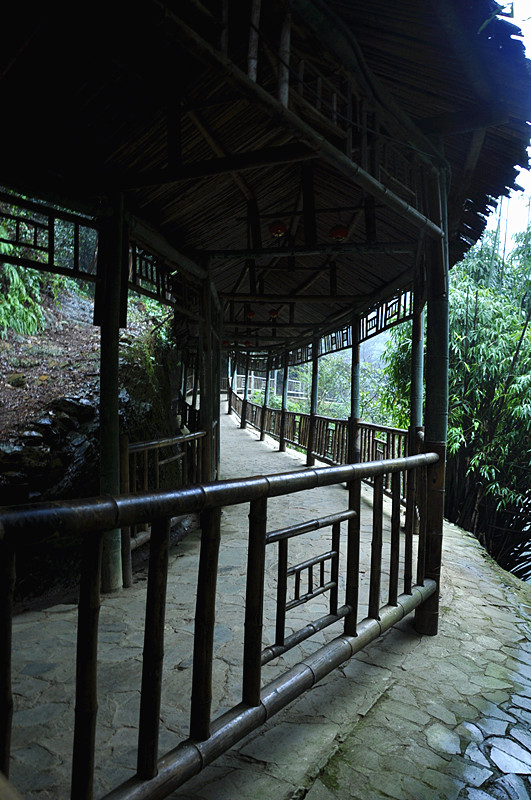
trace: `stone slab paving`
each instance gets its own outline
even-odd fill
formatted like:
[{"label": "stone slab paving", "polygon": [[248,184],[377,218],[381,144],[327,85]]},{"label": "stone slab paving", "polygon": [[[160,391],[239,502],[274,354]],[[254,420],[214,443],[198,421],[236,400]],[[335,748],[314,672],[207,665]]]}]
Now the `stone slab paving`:
[{"label": "stone slab paving", "polygon": [[[418,637],[408,617],[369,646],[170,796],[175,800],[230,800],[249,797],[282,800],[337,800],[344,798],[523,800],[531,797],[531,587],[497,567],[471,535],[446,524],[440,631],[437,637]],[[71,756],[76,608],[60,604],[44,611],[21,614],[14,619],[14,688],[16,705],[11,779],[27,800],[67,799]],[[134,773],[147,573],[139,573],[133,589],[105,597],[101,611],[100,644],[97,797]],[[161,755],[187,736],[199,532],[192,532],[173,549],[166,619],[165,669],[161,716]],[[240,700],[247,508],[237,507],[223,510],[214,671],[214,714],[222,713]],[[272,441],[258,442],[256,433],[239,431],[234,417],[222,416],[222,477],[276,473],[304,467],[303,457],[291,451],[281,455]],[[269,502],[269,528],[330,513],[346,506],[346,491],[338,485]],[[265,683],[339,631],[332,629],[319,635],[317,644],[306,642],[264,668]],[[369,518],[362,525],[362,617],[367,596]],[[293,543],[293,558],[322,550],[318,532]],[[273,603],[266,590],[266,639],[273,628]],[[288,621],[294,629],[308,620],[299,609]],[[313,618],[326,612],[323,598],[314,602]],[[274,588],[273,562],[268,563],[268,585]],[[364,508],[369,508],[370,492],[364,488]]]}]

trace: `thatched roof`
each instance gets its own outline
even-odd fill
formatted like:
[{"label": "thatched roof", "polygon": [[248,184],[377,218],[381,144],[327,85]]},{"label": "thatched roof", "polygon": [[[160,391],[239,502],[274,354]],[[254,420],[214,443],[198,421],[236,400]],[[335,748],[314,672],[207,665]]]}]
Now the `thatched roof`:
[{"label": "thatched roof", "polygon": [[[432,198],[436,172],[443,169],[449,180],[450,259],[453,264],[481,234],[494,198],[514,188],[518,165],[526,167],[531,111],[531,74],[515,26],[493,14],[498,7],[490,0],[370,0],[272,0],[261,5],[256,83],[248,78],[251,2],[211,0],[139,0],[135,3],[41,4],[31,16],[25,4],[12,4],[12,21],[4,20],[0,91],[4,120],[0,165],[0,184],[87,210],[105,210],[107,199],[124,190],[127,212],[156,230],[171,246],[209,272],[225,308],[225,338],[249,337],[241,323],[270,322],[274,295],[287,299],[275,302],[277,335],[292,340],[332,328],[354,307],[365,308],[409,285],[419,267],[419,239],[432,235],[424,220],[440,225]],[[290,48],[278,57],[282,23],[287,11],[292,15]],[[278,76],[289,67],[290,82],[288,107],[278,100]],[[284,222],[288,233],[279,240],[271,236],[270,223]],[[338,245],[329,233],[340,225],[347,233]],[[228,7],[228,26],[224,28],[221,8]],[[308,296],[290,306],[293,296]]]}]

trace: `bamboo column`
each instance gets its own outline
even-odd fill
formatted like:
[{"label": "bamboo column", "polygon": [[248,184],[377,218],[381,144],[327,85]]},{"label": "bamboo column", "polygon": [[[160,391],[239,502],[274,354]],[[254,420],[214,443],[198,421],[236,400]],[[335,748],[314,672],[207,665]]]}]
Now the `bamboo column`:
[{"label": "bamboo column", "polygon": [[248,59],[248,76],[252,81],[256,82],[257,78],[258,60],[259,28],[261,4],[261,0],[252,0],[250,29],[249,36]]},{"label": "bamboo column", "polygon": [[280,38],[279,57],[278,84],[278,99],[283,106],[288,107],[289,95],[289,76],[290,72],[289,68],[290,54],[291,22],[291,15],[289,12],[284,18],[281,30]]},{"label": "bamboo column", "polygon": [[157,773],[161,694],[164,650],[164,630],[170,530],[170,519],[158,519],[152,523],[145,622],[143,660],[137,758],[137,776],[141,779],[152,779]]},{"label": "bamboo column", "polygon": [[231,365],[232,367],[232,374],[231,376],[228,394],[228,408],[227,413],[230,414],[232,413],[232,394],[235,390],[236,376],[237,374],[238,356],[237,350],[235,350],[233,362]]},{"label": "bamboo column", "polygon": [[[423,394],[424,364],[424,317],[423,306],[420,295],[420,287],[415,289],[412,330],[411,378],[410,399],[410,424],[408,432],[408,455],[415,455],[419,450],[419,432],[422,428]],[[406,533],[418,531],[418,521],[416,511],[416,493],[417,473],[413,469],[406,475],[406,519],[405,523]]]},{"label": "bamboo column", "polygon": [[[443,241],[429,241],[427,324],[425,437],[425,451],[439,453],[439,461],[427,469],[426,547],[425,554],[425,577],[435,580],[439,585],[441,564],[444,502],[446,443],[448,418],[448,397],[449,329],[447,207],[446,173],[441,169],[436,199],[445,236]],[[415,616],[415,626],[420,633],[435,635],[438,629],[439,601],[439,590],[417,609]]]},{"label": "bamboo column", "polygon": [[[124,588],[130,588],[133,584],[131,549],[131,527],[126,527],[121,529],[121,551],[122,561],[123,583]],[[120,437],[120,493],[123,494],[129,493],[130,489],[129,462],[129,437],[123,433]]]},{"label": "bamboo column", "polygon": [[[125,236],[123,200],[121,195],[115,203],[113,216],[101,231],[98,255],[101,260],[98,271],[102,280],[102,288],[98,299],[96,315],[101,328],[100,373],[100,494],[120,494],[119,398],[119,334],[120,324],[125,322],[121,317],[122,288],[121,277],[125,261],[127,266],[127,240]],[[103,548],[102,577],[102,592],[115,592],[122,587],[121,531],[116,530],[105,533]]]},{"label": "bamboo column", "polygon": [[282,392],[281,415],[279,439],[279,452],[285,452],[286,448],[285,437],[285,429],[286,421],[287,403],[289,372],[289,355],[287,351],[284,354],[284,360],[283,381]]},{"label": "bamboo column", "polygon": [[266,375],[264,393],[264,398],[263,405],[261,411],[260,434],[260,441],[263,441],[265,437],[265,417],[269,399],[270,366],[271,362],[270,356],[268,356],[266,364]]},{"label": "bamboo column", "polygon": [[0,651],[3,655],[0,659],[0,772],[9,777],[10,750],[13,709],[13,700],[11,676],[13,599],[16,575],[15,570],[15,549],[13,540],[10,535],[0,541]]},{"label": "bamboo column", "polygon": [[245,366],[244,387],[242,403],[242,407],[240,427],[245,430],[247,422],[246,418],[247,412],[247,399],[248,389],[249,373],[249,369],[250,355],[248,350],[246,354]]},{"label": "bamboo column", "polygon": [[210,481],[213,477],[214,444],[213,438],[214,398],[213,400],[214,383],[212,328],[212,306],[211,281],[206,279],[203,289],[204,324],[202,328],[203,337],[202,346],[202,363],[200,409],[201,428],[207,432],[203,439],[203,452],[202,456],[203,468],[203,480]]},{"label": "bamboo column", "polygon": [[250,706],[258,706],[260,702],[261,680],[261,662],[263,615],[264,578],[267,518],[267,498],[260,498],[250,503],[249,522],[249,538],[247,571],[244,650],[243,665],[243,679],[242,702]]},{"label": "bamboo column", "polygon": [[96,723],[98,706],[97,695],[97,654],[102,558],[104,535],[99,533],[84,534],[78,614],[76,662],[76,690],[71,789],[71,800],[92,800],[95,756]]},{"label": "bamboo column", "polygon": [[203,512],[201,519],[201,546],[198,576],[195,621],[193,670],[190,723],[190,737],[198,741],[206,740],[210,735],[210,721],[212,694],[212,668],[214,641],[215,613],[218,555],[219,555],[221,507]]},{"label": "bamboo column", "polygon": [[348,463],[359,463],[361,459],[360,436],[360,344],[360,323],[358,315],[353,315],[352,326],[352,346],[351,377],[351,411],[348,423]]},{"label": "bamboo column", "polygon": [[316,419],[318,399],[318,369],[319,347],[319,338],[315,337],[312,343],[312,375],[311,388],[310,411],[307,452],[307,456],[306,460],[307,466],[313,466],[315,462],[315,458],[313,454],[316,424]]}]

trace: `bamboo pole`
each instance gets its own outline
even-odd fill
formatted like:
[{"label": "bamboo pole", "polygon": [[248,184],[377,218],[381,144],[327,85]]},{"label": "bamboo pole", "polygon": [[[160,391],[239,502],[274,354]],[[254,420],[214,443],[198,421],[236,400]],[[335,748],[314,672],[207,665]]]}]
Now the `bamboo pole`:
[{"label": "bamboo pole", "polygon": [[391,525],[390,561],[389,594],[388,603],[393,606],[397,606],[399,570],[400,540],[400,489],[401,477],[399,473],[393,473],[392,478],[392,502]]},{"label": "bamboo pole", "polygon": [[357,631],[357,619],[359,595],[360,538],[361,494],[361,479],[353,479],[348,484],[348,500],[349,510],[354,512],[354,516],[347,521],[347,547],[345,604],[351,608],[350,612],[345,618],[345,634],[355,636]]},{"label": "bamboo pole", "polygon": [[249,367],[250,355],[248,350],[246,354],[245,366],[244,387],[242,403],[242,407],[240,425],[242,429],[246,429],[247,419],[247,403],[248,405],[247,397],[248,393],[249,373]]},{"label": "bamboo pole", "polygon": [[429,468],[427,475],[425,577],[432,579],[437,583],[437,591],[416,611],[415,624],[419,633],[435,635],[438,629],[439,603],[439,587],[442,551],[446,446],[448,415],[449,320],[448,277],[447,200],[446,173],[440,170],[437,198],[445,237],[442,242],[431,241],[429,249],[426,370],[425,450],[439,454],[439,460]]},{"label": "bamboo pole", "polygon": [[311,398],[309,424],[306,465],[313,466],[315,462],[314,451],[316,427],[316,419],[318,399],[318,373],[319,345],[319,338],[315,337],[312,343],[312,370],[311,393]]},{"label": "bamboo pole", "polygon": [[157,773],[159,725],[164,648],[164,629],[170,529],[170,518],[154,519],[151,528],[151,536],[145,621],[142,680],[138,740],[137,767],[137,776],[141,779],[152,779]]},{"label": "bamboo pole", "polygon": [[283,106],[288,107],[289,95],[289,84],[290,68],[289,70],[290,54],[291,22],[291,14],[287,13],[284,18],[282,25],[280,37],[279,58],[278,83],[278,99]]},{"label": "bamboo pole", "polygon": [[275,644],[279,646],[283,646],[285,641],[285,623],[286,609],[287,587],[288,549],[288,538],[283,538],[278,541],[278,557],[277,580],[276,619],[276,627]]},{"label": "bamboo pole", "polygon": [[269,400],[269,390],[271,363],[271,358],[272,357],[268,356],[266,364],[266,374],[264,392],[264,398],[263,405],[261,410],[260,433],[260,441],[263,441],[265,438],[265,420],[267,408]]},{"label": "bamboo pole", "polygon": [[104,535],[100,533],[88,533],[83,536],[81,575],[78,611],[77,646],[76,655],[76,690],[71,789],[71,800],[92,800],[94,772],[96,723],[98,706],[97,693],[97,658],[98,630],[103,543]]},{"label": "bamboo pole", "polygon": [[3,655],[0,659],[0,772],[9,777],[11,735],[13,710],[13,699],[11,677],[13,598],[16,576],[15,565],[15,550],[13,538],[9,536],[0,541],[0,651]]},{"label": "bamboo pole", "polygon": [[251,501],[249,517],[249,538],[247,570],[244,650],[242,702],[250,706],[256,706],[260,705],[263,610],[264,580],[267,514],[267,498],[262,498]]},{"label": "bamboo pole", "polygon": [[374,478],[373,501],[373,522],[371,548],[370,582],[369,595],[369,603],[368,614],[369,618],[379,619],[380,600],[382,553],[383,505],[383,476],[381,475]]},{"label": "bamboo pole", "polygon": [[[121,529],[121,547],[123,588],[130,588],[133,584],[131,549],[131,528],[128,526]],[[123,433],[120,437],[120,493],[123,494],[129,493],[130,489],[129,462],[129,437]]]},{"label": "bamboo pole", "polygon": [[193,669],[190,721],[190,738],[199,741],[206,740],[210,735],[210,719],[212,696],[212,670],[214,639],[217,572],[220,538],[221,507],[204,512],[201,517],[201,547],[198,573],[195,623]]},{"label": "bamboo pole", "polygon": [[[103,277],[103,295],[99,297],[98,312],[101,329],[100,374],[100,494],[117,494],[120,490],[120,461],[118,399],[119,383],[118,373],[119,357],[119,336],[121,309],[121,280],[124,255],[124,216],[123,195],[115,203],[113,217],[101,232],[98,258],[102,256],[99,270]],[[116,591],[122,587],[121,531],[115,530],[106,533],[104,538],[102,572],[102,591],[107,592]]]},{"label": "bamboo pole", "polygon": [[284,356],[283,381],[282,392],[281,414],[279,440],[279,452],[285,452],[286,448],[285,435],[288,391],[289,371],[289,355],[287,351],[285,351]]},{"label": "bamboo pole", "polygon": [[251,81],[256,82],[257,78],[258,62],[259,28],[261,4],[261,0],[252,0],[248,53],[248,76]]}]

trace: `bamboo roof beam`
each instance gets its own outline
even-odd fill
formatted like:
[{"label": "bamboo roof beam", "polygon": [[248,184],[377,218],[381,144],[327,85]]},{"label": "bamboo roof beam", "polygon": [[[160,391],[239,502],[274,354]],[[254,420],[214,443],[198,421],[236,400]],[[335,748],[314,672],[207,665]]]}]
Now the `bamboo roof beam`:
[{"label": "bamboo roof beam", "polygon": [[[397,195],[367,171],[323,137],[291,111],[285,107],[267,91],[254,82],[229,59],[225,57],[158,0],[152,0],[162,8],[165,17],[179,32],[179,39],[182,45],[193,49],[195,54],[208,64],[223,70],[225,80],[233,85],[254,104],[259,104],[265,113],[291,132],[299,140],[316,150],[321,157],[341,173],[400,214],[417,228],[424,229],[431,238],[440,240],[445,237],[442,228]],[[437,163],[433,165],[437,171],[442,165],[442,159],[438,155]],[[430,149],[424,152],[435,151],[431,142]],[[419,133],[426,142],[430,141]]]}]

